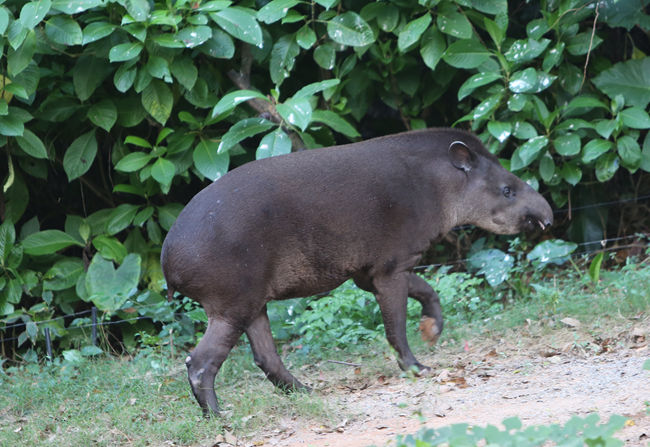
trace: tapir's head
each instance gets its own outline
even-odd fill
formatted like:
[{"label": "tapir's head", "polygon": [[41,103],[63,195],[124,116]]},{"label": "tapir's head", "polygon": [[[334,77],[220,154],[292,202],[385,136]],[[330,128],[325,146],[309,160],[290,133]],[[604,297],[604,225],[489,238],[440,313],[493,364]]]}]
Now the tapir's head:
[{"label": "tapir's head", "polygon": [[512,234],[537,228],[544,229],[553,223],[553,215],[551,207],[545,199],[529,185],[502,167],[495,156],[487,151],[478,139],[469,134],[459,132],[460,138],[449,143],[448,152],[449,159],[456,173],[455,178],[461,180],[464,185],[459,209],[457,215],[460,220],[498,234]]}]

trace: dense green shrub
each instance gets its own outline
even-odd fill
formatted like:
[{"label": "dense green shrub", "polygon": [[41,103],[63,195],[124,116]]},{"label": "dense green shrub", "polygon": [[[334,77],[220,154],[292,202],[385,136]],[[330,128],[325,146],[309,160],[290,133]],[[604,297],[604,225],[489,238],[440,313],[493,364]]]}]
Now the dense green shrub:
[{"label": "dense green shrub", "polygon": [[[0,1],[0,132],[2,191],[0,206],[0,320],[29,323],[2,336],[20,336],[19,344],[41,338],[43,325],[31,324],[93,304],[108,315],[147,314],[138,307],[162,302],[163,281],[158,257],[162,239],[185,202],[207,182],[217,179],[229,169],[253,159],[406,129],[453,124],[472,128],[505,165],[537,187],[547,190],[556,206],[565,206],[573,186],[607,184],[634,194],[645,179],[638,172],[650,170],[649,104],[650,98],[649,16],[643,12],[649,0],[592,1],[574,0],[532,2],[497,0],[344,1],[114,0]],[[67,345],[65,320],[48,323],[61,342]],[[578,225],[586,232],[593,231],[595,219]],[[136,319],[131,334],[148,323]]]}]

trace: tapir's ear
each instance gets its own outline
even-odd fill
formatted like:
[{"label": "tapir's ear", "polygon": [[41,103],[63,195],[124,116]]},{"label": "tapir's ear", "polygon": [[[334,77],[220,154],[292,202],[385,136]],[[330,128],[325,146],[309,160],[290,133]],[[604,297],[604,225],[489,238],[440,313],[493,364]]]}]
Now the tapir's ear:
[{"label": "tapir's ear", "polygon": [[449,153],[451,160],[452,164],[458,169],[462,170],[467,173],[472,169],[476,156],[464,142],[460,141],[455,141],[450,144],[449,149]]}]

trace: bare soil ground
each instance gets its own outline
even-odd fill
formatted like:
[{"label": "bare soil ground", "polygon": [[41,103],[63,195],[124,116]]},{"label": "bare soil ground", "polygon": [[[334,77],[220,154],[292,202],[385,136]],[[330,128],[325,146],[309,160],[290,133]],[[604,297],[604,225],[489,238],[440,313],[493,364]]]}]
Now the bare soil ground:
[{"label": "bare soil ground", "polygon": [[297,447],[337,447],[386,446],[396,435],[413,433],[424,426],[433,428],[464,422],[474,425],[499,424],[504,418],[518,416],[525,426],[566,422],[573,414],[583,417],[596,411],[605,422],[613,413],[628,417],[626,427],[617,435],[628,446],[650,446],[650,434],[650,372],[642,370],[644,360],[650,357],[650,322],[647,318],[616,329],[584,329],[574,320],[553,329],[534,323],[496,338],[486,337],[482,339],[440,346],[429,354],[420,355],[422,361],[435,367],[431,376],[422,378],[401,377],[392,359],[387,359],[384,367],[351,367],[337,376],[315,372],[324,365],[315,365],[313,370],[304,372],[317,378],[316,390],[336,411],[335,422],[327,426],[302,420],[298,417],[288,418],[273,430],[255,435],[242,445],[263,445]]}]

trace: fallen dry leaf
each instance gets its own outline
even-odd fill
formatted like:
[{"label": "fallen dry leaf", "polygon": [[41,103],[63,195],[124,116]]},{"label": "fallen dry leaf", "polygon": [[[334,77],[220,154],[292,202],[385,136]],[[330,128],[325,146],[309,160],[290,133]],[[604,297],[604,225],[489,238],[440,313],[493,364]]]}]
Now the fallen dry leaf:
[{"label": "fallen dry leaf", "polygon": [[559,321],[569,327],[576,328],[581,326],[581,322],[576,319],[570,317],[566,317]]}]

